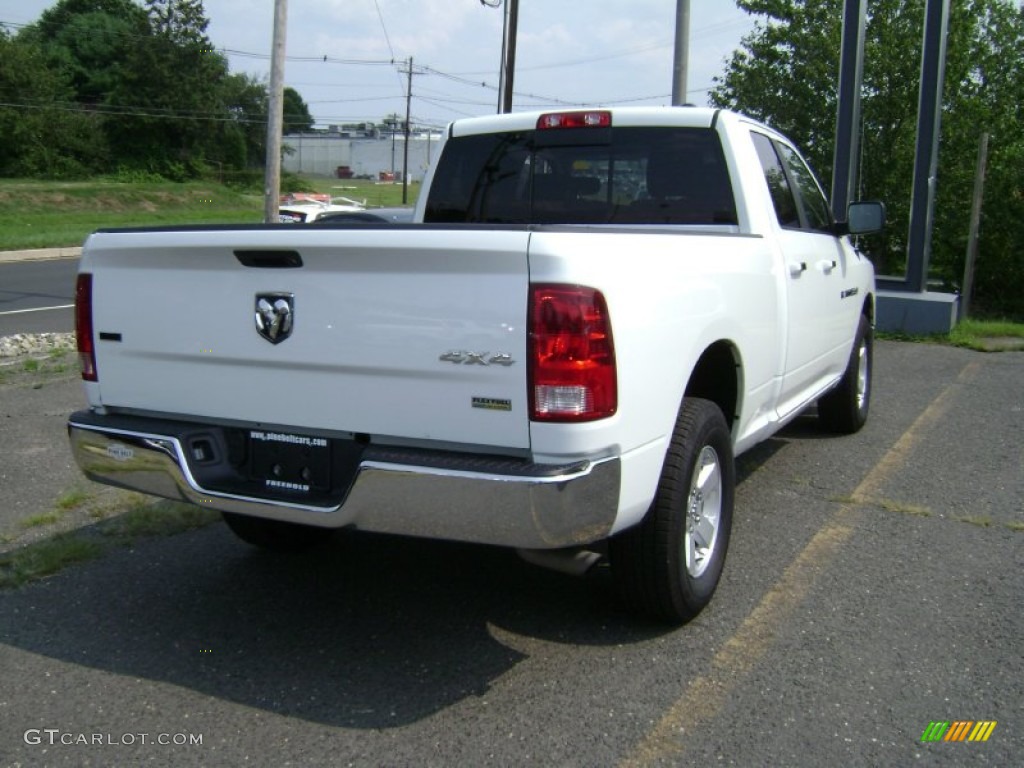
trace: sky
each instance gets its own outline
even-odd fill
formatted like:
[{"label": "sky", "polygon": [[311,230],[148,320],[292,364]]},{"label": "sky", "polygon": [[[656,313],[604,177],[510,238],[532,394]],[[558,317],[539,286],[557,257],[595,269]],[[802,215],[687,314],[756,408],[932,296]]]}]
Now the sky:
[{"label": "sky", "polygon": [[[441,127],[456,118],[496,112],[504,9],[484,6],[480,0],[288,0],[286,84],[298,91],[308,105],[319,129],[337,123],[381,122],[386,115],[406,113],[407,59],[413,59],[411,113],[414,124]],[[513,110],[582,105],[658,105],[671,103],[676,0],[520,0]],[[753,20],[730,0],[691,0],[687,101],[700,105],[707,104],[707,92],[743,36],[753,30]],[[274,0],[204,0],[212,44],[226,55],[232,72],[244,72],[269,81],[274,9]],[[53,0],[4,0],[0,5],[0,23],[13,28],[36,21]]]}]

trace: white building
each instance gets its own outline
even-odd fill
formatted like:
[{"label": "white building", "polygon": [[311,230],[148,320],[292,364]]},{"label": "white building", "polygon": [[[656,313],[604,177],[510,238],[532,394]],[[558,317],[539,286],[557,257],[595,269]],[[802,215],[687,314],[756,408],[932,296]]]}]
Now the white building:
[{"label": "white building", "polygon": [[[378,133],[377,137],[360,132],[355,134],[332,130],[333,131],[287,135],[282,138],[285,149],[282,166],[285,171],[305,175],[336,177],[338,168],[347,166],[355,177],[381,179],[381,174],[392,173],[400,180],[404,161],[404,134]],[[441,137],[440,133],[421,132],[410,135],[408,170],[411,179],[422,179],[439,146]]]}]

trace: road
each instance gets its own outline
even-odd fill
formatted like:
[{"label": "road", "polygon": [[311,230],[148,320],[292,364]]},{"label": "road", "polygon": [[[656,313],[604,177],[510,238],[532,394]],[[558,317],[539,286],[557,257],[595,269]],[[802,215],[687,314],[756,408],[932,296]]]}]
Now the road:
[{"label": "road", "polygon": [[[1024,452],[1024,353],[985,354],[939,346],[879,342],[872,418],[860,434],[844,438],[824,437],[809,416],[741,458],[732,543],[723,581],[711,606],[690,625],[673,631],[637,622],[617,608],[606,571],[578,579],[531,568],[508,551],[348,533],[313,555],[286,558],[258,552],[236,541],[221,524],[169,538],[139,539],[135,545],[0,596],[0,765],[533,766],[731,765],[772,766],[1018,765],[1024,746]],[[49,456],[63,450],[63,409],[78,397],[76,381],[0,387],[0,441],[15,453],[28,437],[15,423],[20,412],[34,413],[34,431],[52,441],[29,446],[51,464],[25,464],[0,490],[0,509],[55,492],[64,472]],[[931,721],[996,721],[988,742],[921,742]]]},{"label": "road", "polygon": [[74,320],[73,307],[78,259],[56,259],[52,260],[0,263],[0,337],[19,333],[70,332],[74,330]]}]

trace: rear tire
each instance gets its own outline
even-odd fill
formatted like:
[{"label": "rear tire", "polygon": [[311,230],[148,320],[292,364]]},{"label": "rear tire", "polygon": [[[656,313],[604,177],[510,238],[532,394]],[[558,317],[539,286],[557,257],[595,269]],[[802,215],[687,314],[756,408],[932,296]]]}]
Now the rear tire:
[{"label": "rear tire", "polygon": [[719,582],[729,544],[734,497],[735,473],[730,433],[720,409],[711,401],[694,398],[684,400],[666,457],[654,502],[640,524],[609,540],[609,554],[613,575],[624,600],[632,611],[677,626],[694,618],[710,601]]},{"label": "rear tire", "polygon": [[277,552],[299,552],[307,550],[327,540],[333,531],[328,529],[226,512],[222,512],[224,521],[236,536],[247,543],[265,550]]},{"label": "rear tire", "polygon": [[866,423],[870,405],[873,362],[873,332],[868,318],[861,315],[853,347],[847,368],[840,382],[835,388],[819,399],[818,404],[819,421],[826,430],[841,434],[852,434],[860,430]]}]

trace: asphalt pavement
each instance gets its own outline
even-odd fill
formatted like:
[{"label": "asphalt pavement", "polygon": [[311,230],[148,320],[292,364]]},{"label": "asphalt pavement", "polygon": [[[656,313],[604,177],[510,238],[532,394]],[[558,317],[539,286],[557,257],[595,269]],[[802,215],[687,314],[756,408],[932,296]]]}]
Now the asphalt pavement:
[{"label": "asphalt pavement", "polygon": [[74,311],[75,276],[78,268],[79,247],[40,250],[0,252],[0,337],[23,333],[70,332],[74,330]]},{"label": "asphalt pavement", "polygon": [[[710,607],[690,625],[671,631],[639,622],[618,608],[607,572],[600,567],[583,580],[539,570],[496,548],[342,533],[323,550],[302,557],[271,556],[240,543],[220,524],[173,537],[139,539],[135,545],[0,595],[0,765],[321,765],[394,766],[829,765],[1014,765],[1024,750],[1024,452],[1024,352],[988,354],[932,345],[881,342],[876,345],[875,399],[864,431],[844,439],[822,435],[810,414],[740,459],[733,538],[722,584]],[[68,461],[62,422],[81,397],[76,380],[58,374],[40,382],[25,374],[0,385],[0,443],[7,447],[0,474],[0,533],[16,529],[20,516],[48,507],[66,483],[80,482]],[[987,742],[923,741],[931,722],[996,722]]]}]

